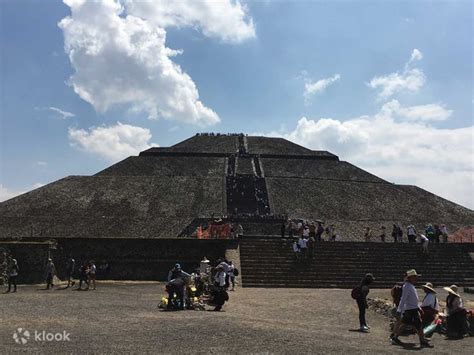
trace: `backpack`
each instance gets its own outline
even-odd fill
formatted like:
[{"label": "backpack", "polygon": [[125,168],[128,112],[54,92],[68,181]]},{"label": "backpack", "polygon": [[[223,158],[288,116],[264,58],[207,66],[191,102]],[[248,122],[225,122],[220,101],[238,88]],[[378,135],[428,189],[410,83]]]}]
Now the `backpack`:
[{"label": "backpack", "polygon": [[234,276],[238,276],[239,274],[239,270],[236,268],[234,268],[234,272],[233,270]]},{"label": "backpack", "polygon": [[398,307],[399,304],[402,296],[402,287],[398,285],[397,285],[392,288],[391,293],[393,299],[393,303]]},{"label": "backpack", "polygon": [[357,286],[353,288],[351,292],[351,297],[356,300],[360,298],[362,294],[362,290],[361,286]]}]

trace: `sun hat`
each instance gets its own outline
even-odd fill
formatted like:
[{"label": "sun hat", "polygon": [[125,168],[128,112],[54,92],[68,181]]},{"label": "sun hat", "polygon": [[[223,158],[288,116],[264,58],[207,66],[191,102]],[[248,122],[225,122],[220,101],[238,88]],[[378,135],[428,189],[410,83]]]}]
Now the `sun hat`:
[{"label": "sun hat", "polygon": [[411,269],[406,272],[406,276],[407,278],[413,276],[422,276],[421,274],[417,274],[417,273],[415,269]]},{"label": "sun hat", "polygon": [[456,292],[458,292],[458,288],[456,284],[455,286],[454,284],[449,287],[444,287],[443,289],[447,291],[448,293],[453,294],[459,297],[461,296]]},{"label": "sun hat", "polygon": [[434,290],[433,285],[434,284],[427,282],[429,283],[425,283],[427,284],[420,286],[424,289],[431,291],[433,293],[438,293]]},{"label": "sun hat", "polygon": [[372,278],[370,279],[375,280],[375,278],[372,273],[367,273],[365,276],[365,278]]}]

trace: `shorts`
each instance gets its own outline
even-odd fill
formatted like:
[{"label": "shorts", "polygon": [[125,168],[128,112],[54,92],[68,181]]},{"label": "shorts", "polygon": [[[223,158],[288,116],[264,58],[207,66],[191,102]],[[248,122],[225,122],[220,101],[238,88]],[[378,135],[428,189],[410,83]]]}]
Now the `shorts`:
[{"label": "shorts", "polygon": [[406,325],[411,325],[418,329],[422,326],[420,313],[418,309],[412,309],[410,310],[406,310],[403,315],[402,318],[402,323]]}]

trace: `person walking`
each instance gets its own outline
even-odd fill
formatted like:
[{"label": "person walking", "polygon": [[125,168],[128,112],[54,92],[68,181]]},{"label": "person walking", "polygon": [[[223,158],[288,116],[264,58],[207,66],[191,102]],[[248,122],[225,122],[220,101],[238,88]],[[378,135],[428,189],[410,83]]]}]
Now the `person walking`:
[{"label": "person walking", "polygon": [[422,286],[422,288],[425,292],[425,296],[423,300],[421,305],[422,313],[422,322],[423,328],[431,324],[434,320],[439,311],[439,302],[437,298],[437,292],[433,289],[433,284],[429,282]]},{"label": "person walking", "polygon": [[96,278],[97,268],[94,261],[92,259],[89,264],[89,275],[88,273],[89,278],[90,286],[92,286],[92,290],[96,290]]},{"label": "person walking", "polygon": [[394,241],[396,244],[399,240],[398,239],[398,226],[395,224],[393,224],[392,232],[391,234]]},{"label": "person walking", "polygon": [[415,225],[409,225],[407,228],[407,233],[408,241],[411,243],[416,243],[416,239],[417,232],[414,226]]},{"label": "person walking", "polygon": [[353,289],[351,295],[356,301],[358,307],[359,313],[359,322],[360,326],[359,330],[362,332],[368,332],[371,327],[367,324],[366,317],[366,310],[368,307],[367,301],[367,297],[369,293],[369,286],[375,279],[371,273],[367,273],[362,280],[359,286]]},{"label": "person walking", "polygon": [[75,268],[75,260],[72,258],[70,258],[66,267],[66,277],[68,282],[67,287],[68,288],[74,286],[75,282],[73,280],[73,275]]},{"label": "person walking", "polygon": [[84,283],[86,284],[86,288],[84,290],[87,290],[89,289],[88,273],[89,271],[86,263],[83,263],[79,269],[79,285],[77,289],[79,291],[83,290],[81,285]]},{"label": "person walking", "polygon": [[19,273],[19,269],[18,264],[16,259],[12,258],[10,262],[8,273],[8,288],[7,293],[11,292],[11,290],[12,284],[13,286],[13,290],[12,292],[17,292],[17,284],[16,280]]},{"label": "person walking", "polygon": [[419,337],[420,347],[434,347],[425,339],[423,332],[421,316],[421,310],[419,306],[419,300],[415,285],[418,279],[421,275],[417,273],[415,269],[411,269],[406,272],[406,279],[402,288],[402,296],[397,311],[397,313],[401,315],[401,320],[397,325],[393,332],[393,334],[390,338],[391,344],[396,345],[404,345],[399,339],[399,336],[405,327],[405,326],[410,325],[414,327]]},{"label": "person walking", "polygon": [[51,258],[48,258],[48,262],[46,266],[46,270],[45,275],[46,273],[46,289],[48,290],[53,287],[54,287],[54,282],[53,284],[54,277],[56,274],[56,269],[54,264]]}]

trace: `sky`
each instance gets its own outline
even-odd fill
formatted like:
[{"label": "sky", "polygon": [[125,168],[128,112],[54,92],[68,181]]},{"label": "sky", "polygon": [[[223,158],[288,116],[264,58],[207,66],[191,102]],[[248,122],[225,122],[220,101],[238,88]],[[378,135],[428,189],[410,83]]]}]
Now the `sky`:
[{"label": "sky", "polygon": [[120,160],[153,146],[170,146],[198,132],[234,132],[283,137],[312,149],[329,150],[345,160],[394,183],[415,185],[469,208],[474,209],[473,46],[473,6],[471,1],[337,1],[154,0],[93,1],[73,0],[0,0],[0,202],[69,175],[91,175]]}]

